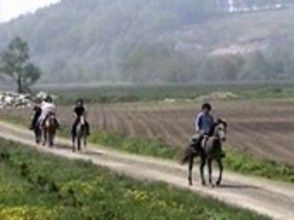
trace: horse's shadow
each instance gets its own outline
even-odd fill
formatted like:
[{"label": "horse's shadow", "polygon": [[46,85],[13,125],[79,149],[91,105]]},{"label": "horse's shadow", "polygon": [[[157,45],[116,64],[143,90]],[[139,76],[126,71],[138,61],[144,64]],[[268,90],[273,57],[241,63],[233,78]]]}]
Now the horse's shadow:
[{"label": "horse's shadow", "polygon": [[102,156],[103,154],[99,152],[95,151],[88,151],[84,152],[85,155],[94,156]]},{"label": "horse's shadow", "polygon": [[234,189],[258,189],[259,187],[253,185],[241,184],[222,184],[218,186],[217,187],[217,188],[221,188]]},{"label": "horse's shadow", "polygon": [[[89,150],[82,152],[82,153],[89,156],[102,156],[103,154],[97,151],[94,151]],[[73,149],[69,146],[60,144],[61,145],[56,146],[57,149],[65,150],[69,150]]]}]

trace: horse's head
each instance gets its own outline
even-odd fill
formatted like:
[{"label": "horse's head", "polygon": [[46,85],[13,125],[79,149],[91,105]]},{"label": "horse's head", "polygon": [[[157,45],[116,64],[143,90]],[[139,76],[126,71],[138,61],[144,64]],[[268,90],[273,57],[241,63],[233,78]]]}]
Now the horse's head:
[{"label": "horse's head", "polygon": [[218,119],[215,126],[214,131],[214,135],[220,139],[222,141],[226,141],[227,131],[227,122],[223,119]]}]

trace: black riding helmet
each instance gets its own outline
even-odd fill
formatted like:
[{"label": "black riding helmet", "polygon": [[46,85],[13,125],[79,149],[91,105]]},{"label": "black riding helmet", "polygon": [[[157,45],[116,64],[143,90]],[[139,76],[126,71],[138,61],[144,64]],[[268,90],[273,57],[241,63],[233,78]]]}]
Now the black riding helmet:
[{"label": "black riding helmet", "polygon": [[76,101],[76,105],[80,103],[82,106],[84,103],[83,99],[79,98],[81,99],[77,99]]},{"label": "black riding helmet", "polygon": [[212,108],[211,104],[207,103],[204,103],[202,106],[202,110],[207,109],[210,111],[212,110]]},{"label": "black riding helmet", "polygon": [[52,97],[48,95],[45,99],[46,102],[52,103],[53,102],[53,98]]}]

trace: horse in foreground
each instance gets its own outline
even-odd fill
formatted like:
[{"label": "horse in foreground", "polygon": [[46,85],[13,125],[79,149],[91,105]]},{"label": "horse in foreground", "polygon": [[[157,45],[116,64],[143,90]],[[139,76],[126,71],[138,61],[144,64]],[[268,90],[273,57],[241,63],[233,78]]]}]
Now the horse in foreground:
[{"label": "horse in foreground", "polygon": [[82,142],[85,148],[87,147],[87,133],[85,117],[83,116],[81,116],[74,132],[72,132],[72,149],[74,153],[76,150],[81,151],[81,150]]},{"label": "horse in foreground", "polygon": [[202,146],[196,153],[190,146],[186,151],[184,156],[181,162],[182,164],[189,163],[189,173],[188,177],[189,185],[193,184],[192,178],[192,174],[194,162],[194,157],[200,156],[201,161],[200,164],[200,170],[202,185],[206,185],[206,181],[204,175],[204,168],[207,162],[208,165],[209,183],[213,187],[214,185],[212,181],[212,162],[216,160],[219,170],[219,174],[217,182],[216,180],[216,185],[220,185],[222,178],[223,169],[222,156],[223,158],[222,145],[226,139],[227,129],[227,123],[223,120],[218,120],[214,127],[213,135],[203,139]]},{"label": "horse in foreground", "polygon": [[43,138],[43,145],[44,147],[47,143],[50,147],[54,146],[54,140],[56,132],[57,127],[56,122],[55,114],[49,114],[43,123],[42,127],[41,125],[41,130]]}]

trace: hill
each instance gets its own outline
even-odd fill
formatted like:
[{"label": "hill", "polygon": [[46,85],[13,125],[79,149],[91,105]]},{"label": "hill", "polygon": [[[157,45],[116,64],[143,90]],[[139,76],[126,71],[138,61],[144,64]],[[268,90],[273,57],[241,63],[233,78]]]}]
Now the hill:
[{"label": "hill", "polygon": [[215,0],[203,1],[197,0],[152,0],[148,1],[118,0],[64,0],[59,3],[40,10],[34,14],[23,16],[8,23],[0,24],[0,51],[4,49],[10,40],[17,34],[29,42],[32,52],[32,58],[45,72],[42,81],[47,83],[66,82],[91,82],[95,81],[106,82],[149,83],[163,83],[207,81],[274,80],[292,80],[294,76],[294,55],[291,49],[294,39],[294,25],[292,21],[294,17],[294,10],[291,6],[291,1],[281,1],[245,0],[241,1]]}]

